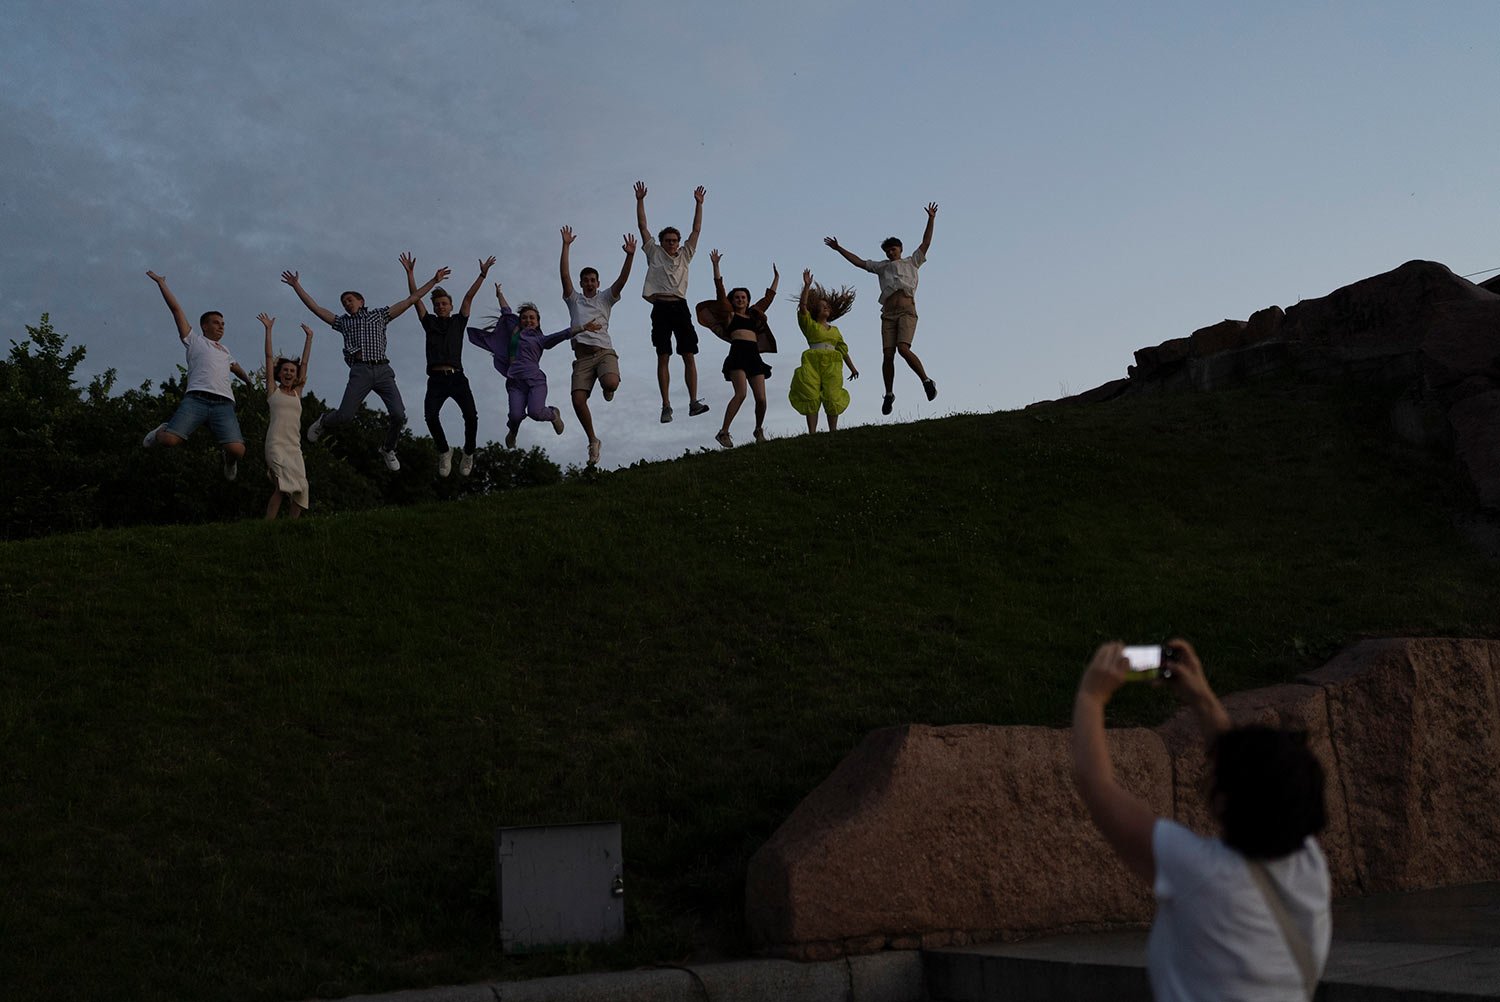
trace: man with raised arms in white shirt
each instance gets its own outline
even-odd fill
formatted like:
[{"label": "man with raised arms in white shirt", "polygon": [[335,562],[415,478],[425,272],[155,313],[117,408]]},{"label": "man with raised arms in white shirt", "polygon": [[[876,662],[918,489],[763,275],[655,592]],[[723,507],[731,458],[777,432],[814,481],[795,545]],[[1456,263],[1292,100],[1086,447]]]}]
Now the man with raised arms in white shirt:
[{"label": "man with raised arms in white shirt", "polygon": [[[605,402],[612,399],[620,383],[618,358],[608,331],[610,313],[614,304],[618,302],[629,276],[637,246],[635,238],[627,234],[623,239],[624,263],[617,279],[608,289],[600,292],[600,277],[596,268],[586,267],[580,270],[579,288],[575,290],[570,275],[569,251],[576,237],[570,226],[561,228],[560,276],[563,295],[574,328],[584,330],[573,338],[574,361],[571,388],[573,406],[588,440],[588,465],[598,465],[602,445],[595,433],[588,401],[595,381],[601,386]],[[599,327],[595,332],[586,329],[590,321],[598,321]]]},{"label": "man with raised arms in white shirt", "polygon": [[638,227],[647,264],[647,271],[642,294],[651,304],[652,342],[658,357],[657,373],[662,402],[661,423],[670,423],[673,415],[669,392],[669,362],[674,335],[677,341],[677,352],[683,359],[685,381],[689,395],[689,416],[698,416],[710,409],[698,396],[698,381],[695,357],[698,350],[698,336],[687,301],[689,264],[695,253],[701,227],[705,187],[699,186],[694,190],[695,208],[692,229],[685,242],[675,227],[664,227],[659,234],[660,244],[649,232],[645,208],[646,185],[638,180],[635,189]]}]

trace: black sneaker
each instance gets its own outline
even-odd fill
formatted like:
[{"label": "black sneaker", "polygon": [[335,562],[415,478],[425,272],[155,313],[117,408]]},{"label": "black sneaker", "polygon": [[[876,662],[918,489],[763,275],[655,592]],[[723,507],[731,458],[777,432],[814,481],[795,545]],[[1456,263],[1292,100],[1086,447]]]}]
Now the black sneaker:
[{"label": "black sneaker", "polygon": [[895,397],[893,393],[889,393],[884,396],[880,412],[884,415],[891,415]]},{"label": "black sneaker", "polygon": [[923,385],[928,401],[934,400],[937,394],[937,389],[934,381],[930,379],[923,381]]}]

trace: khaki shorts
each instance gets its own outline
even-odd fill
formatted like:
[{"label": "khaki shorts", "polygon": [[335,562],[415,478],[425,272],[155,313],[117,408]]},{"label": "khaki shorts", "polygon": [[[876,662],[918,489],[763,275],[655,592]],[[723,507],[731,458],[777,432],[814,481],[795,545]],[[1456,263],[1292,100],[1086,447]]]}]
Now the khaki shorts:
[{"label": "khaki shorts", "polygon": [[574,345],[575,359],[573,363],[571,390],[590,392],[595,382],[604,376],[612,374],[618,379],[620,374],[617,354],[612,349]]},{"label": "khaki shorts", "polygon": [[910,345],[913,340],[918,317],[912,296],[894,292],[882,306],[881,317],[881,333],[883,349],[892,350],[900,343]]}]

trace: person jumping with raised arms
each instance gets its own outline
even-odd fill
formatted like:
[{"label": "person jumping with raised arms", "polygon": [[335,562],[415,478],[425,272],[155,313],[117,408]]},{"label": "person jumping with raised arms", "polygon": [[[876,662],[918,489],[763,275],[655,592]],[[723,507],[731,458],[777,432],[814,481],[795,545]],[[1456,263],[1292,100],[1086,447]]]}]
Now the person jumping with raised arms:
[{"label": "person jumping with raised arms", "polygon": [[689,416],[698,416],[710,409],[698,396],[698,377],[695,357],[698,350],[698,337],[687,302],[689,267],[700,236],[705,188],[700,186],[694,190],[695,208],[692,229],[686,242],[675,227],[665,227],[659,233],[659,244],[649,231],[645,207],[646,185],[638,180],[635,185],[637,220],[647,264],[647,271],[642,296],[651,303],[652,342],[657,354],[657,375],[662,400],[661,423],[670,423],[673,415],[669,391],[669,362],[674,334],[677,340],[677,352],[683,359],[685,381],[689,396]]},{"label": "person jumping with raised arms", "polygon": [[245,445],[235,411],[231,374],[252,386],[251,377],[220,342],[225,332],[223,313],[209,310],[200,316],[201,334],[194,334],[179,304],[162,275],[148,270],[147,275],[155,282],[173,317],[179,339],[186,352],[187,372],[185,395],[170,419],[146,434],[142,446],[178,447],[200,424],[208,423],[224,453],[224,476],[231,481],[237,477],[239,459],[245,455]]},{"label": "person jumping with raised arms", "polygon": [[882,367],[885,389],[881,412],[885,415],[891,414],[893,406],[894,357],[898,352],[920,380],[929,401],[935,399],[937,392],[935,382],[929,378],[920,360],[911,348],[918,317],[913,297],[918,283],[918,269],[924,264],[932,239],[938,203],[929,203],[925,209],[928,217],[922,242],[914,254],[906,258],[901,257],[903,246],[898,237],[889,237],[880,245],[886,260],[862,259],[841,246],[835,237],[826,237],[824,242],[855,266],[878,275],[880,289],[881,329],[883,354]]},{"label": "person jumping with raised arms", "polygon": [[337,316],[317,303],[301,286],[298,273],[289,270],[282,273],[282,281],[293,289],[307,308],[344,337],[344,361],[351,372],[338,410],[322,414],[307,430],[306,436],[309,443],[318,441],[324,431],[354,420],[361,402],[373,391],[380,397],[388,412],[387,436],[379,451],[388,469],[394,472],[401,468],[395,449],[407,416],[387,353],[387,327],[389,322],[417,302],[451,273],[449,268],[440,268],[427,283],[404,299],[388,307],[368,309],[360,292],[346,291],[340,297],[346,313]]},{"label": "person jumping with raised arms", "polygon": [[809,433],[816,433],[820,406],[826,414],[830,432],[837,429],[839,415],[847,408],[850,398],[842,379],[843,366],[847,365],[851,380],[859,378],[859,373],[850,356],[848,348],[838,328],[831,323],[848,311],[854,300],[854,292],[846,287],[834,292],[814,284],[811,270],[805,269],[803,273],[804,282],[798,304],[798,324],[809,345],[791,379],[789,400],[794,409],[806,416]]},{"label": "person jumping with raised arms", "polygon": [[571,279],[569,257],[570,247],[576,238],[570,226],[561,228],[562,245],[560,255],[559,270],[563,296],[574,328],[584,328],[591,320],[600,324],[597,330],[584,330],[573,338],[574,359],[571,384],[571,398],[575,412],[587,437],[589,465],[598,465],[602,444],[596,435],[588,402],[594,383],[599,382],[606,402],[612,400],[620,382],[618,357],[613,347],[608,328],[610,312],[619,300],[630,273],[637,246],[635,237],[627,234],[623,238],[624,261],[618,279],[601,293],[599,272],[594,267],[584,267],[579,273],[579,289],[575,290]]},{"label": "person jumping with raised arms", "polygon": [[[431,290],[433,312],[429,314],[420,298],[414,304],[426,336],[427,386],[424,402],[424,416],[435,446],[439,453],[438,476],[447,477],[452,470],[453,456],[441,423],[440,410],[450,398],[459,405],[464,425],[465,439],[459,462],[459,475],[471,475],[477,444],[477,409],[470,385],[463,371],[461,356],[472,303],[496,258],[492,256],[479,262],[479,274],[465,294],[459,314],[454,315],[452,297],[440,286]],[[417,290],[414,274],[415,259],[410,253],[403,253],[399,259],[406,273],[409,293]]]}]

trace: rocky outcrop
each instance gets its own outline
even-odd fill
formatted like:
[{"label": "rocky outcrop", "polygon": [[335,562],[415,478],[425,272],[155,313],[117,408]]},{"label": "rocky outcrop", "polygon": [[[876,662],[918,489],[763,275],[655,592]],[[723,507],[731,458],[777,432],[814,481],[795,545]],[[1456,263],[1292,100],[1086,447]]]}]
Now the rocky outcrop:
[{"label": "rocky outcrop", "polygon": [[1077,395],[1088,402],[1130,395],[1237,387],[1266,376],[1291,374],[1310,380],[1330,382],[1354,381],[1389,388],[1393,400],[1392,425],[1399,434],[1421,443],[1452,450],[1471,480],[1483,506],[1500,510],[1500,424],[1494,420],[1500,399],[1500,281],[1477,286],[1435,262],[1411,261],[1389,272],[1345,286],[1321,298],[1302,301],[1284,310],[1273,305],[1244,320],[1227,320],[1138,351],[1124,378]]},{"label": "rocky outcrop", "polygon": [[[1096,832],[1071,784],[1066,731],[1029,727],[911,726],[874,731],[796,810],[750,862],[747,877],[747,923],[753,939],[767,952],[807,959],[879,950],[983,941],[1144,922],[1150,917],[1149,889],[1129,875]],[[1295,683],[1231,695],[1223,701],[1236,723],[1262,722],[1305,730],[1326,772],[1329,825],[1322,838],[1338,895],[1500,879],[1500,641],[1423,639],[1362,642]],[[1205,833],[1214,829],[1201,797],[1205,763],[1196,725],[1184,713],[1158,728],[1110,731],[1111,755],[1122,782],[1159,812]]]}]

